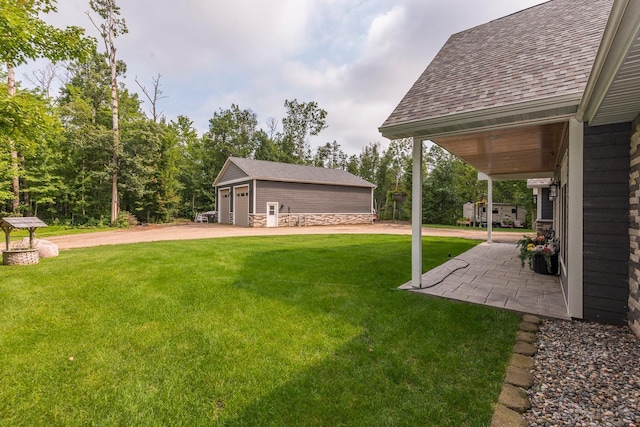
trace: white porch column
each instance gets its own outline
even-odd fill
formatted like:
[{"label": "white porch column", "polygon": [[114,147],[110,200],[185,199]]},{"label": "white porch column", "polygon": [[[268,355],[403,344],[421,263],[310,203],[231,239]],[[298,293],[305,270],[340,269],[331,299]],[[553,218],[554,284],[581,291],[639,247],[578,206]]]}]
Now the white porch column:
[{"label": "white porch column", "polygon": [[569,122],[568,174],[567,185],[568,193],[566,202],[567,206],[567,242],[562,244],[567,244],[567,258],[566,262],[568,310],[571,317],[578,318],[583,318],[583,199],[583,146],[584,130],[583,123],[572,117]]},{"label": "white porch column", "polygon": [[413,138],[413,145],[412,156],[413,160],[412,171],[412,286],[417,288],[421,287],[422,269],[422,140],[417,138]]},{"label": "white porch column", "polygon": [[488,176],[487,187],[487,210],[486,214],[487,222],[487,242],[492,244],[492,206],[493,202],[492,185],[493,181],[491,176]]}]

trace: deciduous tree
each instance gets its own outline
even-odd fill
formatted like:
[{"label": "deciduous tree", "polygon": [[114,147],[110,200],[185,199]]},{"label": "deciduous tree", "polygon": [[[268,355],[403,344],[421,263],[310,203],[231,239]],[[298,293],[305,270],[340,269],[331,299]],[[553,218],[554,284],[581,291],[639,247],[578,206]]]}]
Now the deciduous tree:
[{"label": "deciduous tree", "polygon": [[[10,98],[15,96],[17,92],[15,76],[15,67],[37,58],[47,58],[55,62],[61,60],[79,57],[83,56],[92,44],[91,40],[84,37],[84,30],[78,27],[68,27],[60,29],[47,24],[41,19],[41,15],[56,11],[56,0],[0,0],[0,62],[6,65],[8,78],[7,93]],[[15,215],[18,211],[20,192],[19,178],[20,174],[19,154],[16,140],[3,136],[9,147],[12,176],[12,210]],[[11,104],[10,100],[4,106]],[[0,116],[6,113],[0,111]]]},{"label": "deciduous tree", "polygon": [[116,53],[115,38],[128,32],[124,19],[118,17],[120,14],[120,9],[116,4],[115,0],[89,0],[90,7],[102,18],[103,22],[99,24],[95,23],[87,11],[87,14],[94,26],[99,30],[104,43],[110,69],[111,73],[111,99],[113,140],[112,177],[111,224],[114,224],[117,220],[119,213],[118,179],[119,173],[119,157],[120,145],[119,122],[118,85],[118,62],[116,58]]}]

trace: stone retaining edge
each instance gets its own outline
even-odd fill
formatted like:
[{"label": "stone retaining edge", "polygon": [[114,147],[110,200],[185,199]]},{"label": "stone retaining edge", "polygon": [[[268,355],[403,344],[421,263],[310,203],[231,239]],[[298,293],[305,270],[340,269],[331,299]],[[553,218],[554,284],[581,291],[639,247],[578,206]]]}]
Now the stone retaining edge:
[{"label": "stone retaining edge", "polygon": [[535,315],[525,314],[522,318],[513,353],[498,401],[494,409],[494,413],[491,422],[491,427],[527,427],[527,423],[521,415],[531,407],[527,393],[527,389],[533,385],[533,377],[531,371],[534,365],[533,357],[537,351],[535,344],[537,340],[537,335],[542,319]]}]

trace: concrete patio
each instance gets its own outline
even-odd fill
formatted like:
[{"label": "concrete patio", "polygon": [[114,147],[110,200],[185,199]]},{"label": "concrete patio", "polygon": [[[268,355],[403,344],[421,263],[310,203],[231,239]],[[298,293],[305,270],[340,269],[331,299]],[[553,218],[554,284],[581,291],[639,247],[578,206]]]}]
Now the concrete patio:
[{"label": "concrete patio", "polygon": [[399,288],[424,294],[496,307],[553,318],[568,319],[567,310],[558,276],[536,274],[526,265],[522,269],[516,245],[512,243],[490,243],[485,242],[433,269],[422,275],[422,288],[413,288],[410,281]]}]

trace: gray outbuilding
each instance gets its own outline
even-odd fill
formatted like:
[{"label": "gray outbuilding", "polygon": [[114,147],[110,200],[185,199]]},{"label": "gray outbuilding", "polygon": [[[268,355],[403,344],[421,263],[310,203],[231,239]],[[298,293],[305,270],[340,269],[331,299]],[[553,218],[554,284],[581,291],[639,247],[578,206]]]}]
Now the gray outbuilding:
[{"label": "gray outbuilding", "polygon": [[214,183],[216,194],[216,209],[220,223],[252,227],[274,227],[349,224],[367,224],[373,222],[373,192],[375,185],[363,179],[343,170],[232,157],[228,157]]}]

